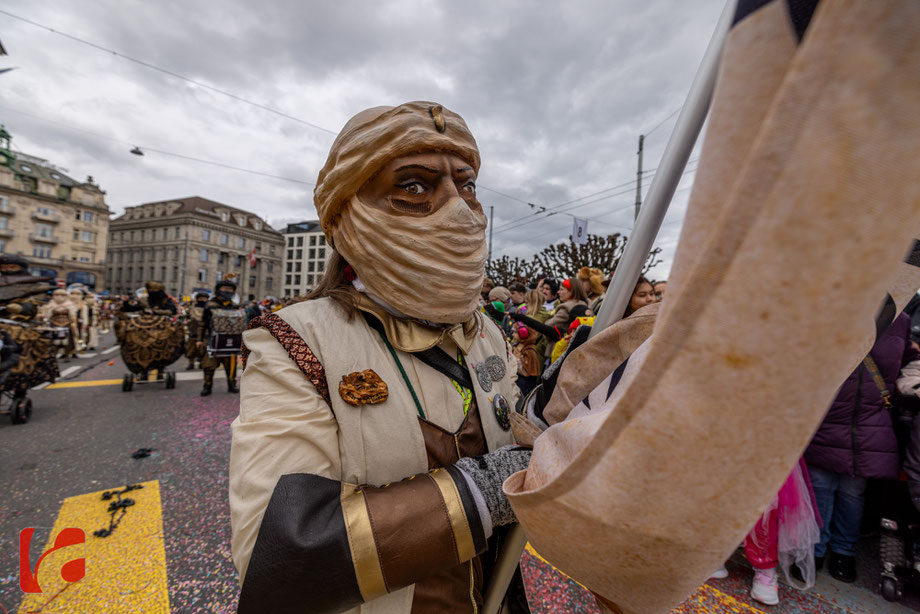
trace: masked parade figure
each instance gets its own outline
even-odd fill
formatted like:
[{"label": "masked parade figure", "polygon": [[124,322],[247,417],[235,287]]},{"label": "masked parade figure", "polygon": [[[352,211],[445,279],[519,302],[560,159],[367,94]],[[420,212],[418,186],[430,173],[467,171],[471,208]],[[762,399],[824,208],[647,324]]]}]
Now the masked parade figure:
[{"label": "masked parade figure", "polygon": [[236,393],[240,391],[236,381],[237,369],[237,358],[242,340],[242,332],[245,327],[245,312],[234,299],[236,294],[237,284],[233,279],[224,279],[217,283],[214,294],[206,303],[202,313],[202,321],[198,331],[197,348],[207,351],[200,364],[204,372],[204,384],[200,396],[207,396],[212,393],[214,374],[218,366],[223,366],[227,379],[227,388],[229,393]]},{"label": "masked parade figure", "polygon": [[85,334],[86,346],[88,350],[93,350],[97,349],[99,341],[100,325],[100,304],[98,299],[92,293],[88,293],[84,301],[86,309],[87,323]]},{"label": "masked parade figure", "polygon": [[121,346],[121,355],[126,365],[132,373],[139,375],[141,380],[147,381],[150,370],[157,370],[157,380],[164,379],[164,369],[176,361],[184,352],[184,331],[177,319],[177,308],[175,302],[168,296],[162,283],[157,281],[149,281],[145,283],[146,297],[132,296],[123,301],[117,317],[115,328],[116,336]]},{"label": "masked parade figure", "polygon": [[[3,334],[3,347],[7,370],[0,368],[0,376],[5,380],[2,385],[3,391],[13,394],[13,422],[26,422],[32,404],[24,405],[29,388],[48,382],[53,382],[60,374],[56,358],[57,348],[54,343],[54,331],[42,327],[37,321],[39,298],[53,288],[52,277],[38,277],[30,275],[28,262],[20,256],[5,254],[0,256],[0,328]],[[18,360],[13,360],[12,354],[18,356]]]},{"label": "masked parade figure", "polygon": [[67,291],[59,288],[53,292],[51,301],[41,308],[39,314],[40,318],[52,327],[52,333],[54,337],[54,344],[61,350],[65,363],[75,356],[77,348],[76,341],[78,337],[78,316],[77,307],[73,304]]},{"label": "masked parade figure", "polygon": [[69,290],[70,299],[76,311],[77,324],[75,344],[78,351],[82,352],[87,348],[88,326],[89,322],[88,309],[85,300],[86,293],[82,288],[74,287]]},{"label": "masked parade figure", "polygon": [[193,370],[197,361],[200,368],[206,356],[206,350],[203,343],[198,342],[201,338],[201,329],[204,312],[209,297],[207,293],[200,292],[195,294],[195,302],[190,305],[187,310],[187,317],[186,321],[188,338],[185,357],[189,360],[187,370]]},{"label": "masked parade figure", "polygon": [[324,232],[334,251],[322,284],[304,301],[256,319],[246,333],[240,416],[233,423],[230,487],[233,559],[243,584],[239,612],[478,612],[488,589],[499,542],[514,515],[500,487],[505,478],[527,466],[531,451],[513,445],[509,412],[516,399],[516,361],[499,328],[477,311],[486,258],[486,219],[474,189],[480,161],[477,145],[461,117],[431,102],[368,109],[350,120],[335,140],[313,195]]}]

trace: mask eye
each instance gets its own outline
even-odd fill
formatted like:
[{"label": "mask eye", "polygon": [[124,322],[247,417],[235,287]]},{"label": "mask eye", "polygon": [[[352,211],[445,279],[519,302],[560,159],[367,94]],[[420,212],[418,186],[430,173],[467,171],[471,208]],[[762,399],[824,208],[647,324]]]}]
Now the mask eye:
[{"label": "mask eye", "polygon": [[471,182],[470,182],[465,185],[464,185],[462,189],[470,193],[475,195],[476,193],[476,187],[475,183]]},{"label": "mask eye", "polygon": [[426,191],[426,187],[419,182],[414,181],[400,185],[408,194],[415,195],[420,195]]}]

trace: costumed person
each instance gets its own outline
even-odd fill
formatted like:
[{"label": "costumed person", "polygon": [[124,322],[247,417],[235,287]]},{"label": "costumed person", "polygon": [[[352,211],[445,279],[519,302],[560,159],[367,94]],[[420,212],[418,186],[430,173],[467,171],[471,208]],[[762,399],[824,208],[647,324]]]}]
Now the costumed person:
[{"label": "costumed person", "polygon": [[[18,360],[11,363],[3,388],[14,395],[12,410],[14,423],[28,421],[31,405],[26,405],[25,401],[29,388],[48,382],[53,382],[60,375],[52,331],[42,328],[36,320],[39,310],[39,298],[53,288],[54,276],[40,277],[31,275],[28,262],[20,256],[5,254],[0,256],[0,313],[3,319],[0,328],[17,346]],[[69,329],[64,329],[65,334],[69,335]]]},{"label": "costumed person", "polygon": [[188,338],[186,348],[186,358],[189,360],[186,370],[194,370],[196,367],[196,360],[200,368],[206,356],[206,350],[203,343],[199,342],[201,338],[201,329],[204,312],[209,296],[206,292],[197,292],[194,297],[194,302],[188,307],[186,321]]},{"label": "costumed person", "polygon": [[601,302],[605,293],[606,289],[603,285],[604,275],[602,271],[595,268],[585,267],[581,267],[577,273],[577,277],[586,295],[588,304],[593,313],[597,314]]},{"label": "costumed person", "polygon": [[[199,348],[204,348],[216,333],[239,334],[245,326],[245,312],[235,300],[237,284],[233,278],[217,281],[214,293],[205,305],[199,330],[197,343]],[[231,353],[218,355],[212,346],[200,363],[204,373],[204,384],[199,396],[207,396],[212,393],[214,374],[218,366],[223,366],[227,380],[227,389],[229,393],[238,393],[239,389],[236,380],[238,359],[236,353],[240,347],[236,346]],[[216,320],[214,315],[220,311],[220,319]],[[233,310],[234,314],[222,313]]]},{"label": "costumed person", "polygon": [[667,280],[663,281],[658,281],[653,284],[653,292],[656,303],[662,300],[667,287]]},{"label": "costumed person", "polygon": [[88,329],[88,322],[89,318],[87,306],[85,302],[86,293],[82,287],[71,287],[68,292],[71,302],[76,310],[77,324],[77,328],[75,344],[78,352],[82,352],[87,349]]},{"label": "costumed person", "polygon": [[534,346],[538,335],[520,323],[515,323],[512,341],[514,356],[518,359],[517,384],[521,395],[527,395],[536,385],[542,372],[543,359]]},{"label": "costumed person", "polygon": [[242,583],[239,612],[459,613],[481,611],[503,526],[515,520],[500,487],[504,479],[527,465],[530,451],[513,445],[509,410],[518,395],[515,384],[516,361],[499,328],[478,310],[487,250],[485,216],[474,189],[480,161],[477,145],[461,117],[431,102],[413,102],[394,107],[377,107],[357,114],[342,129],[317,180],[314,200],[326,238],[334,250],[322,283],[303,301],[257,320],[244,337],[248,355],[243,373],[240,415],[232,424],[230,491],[233,559]]},{"label": "costumed person", "polygon": [[53,326],[54,343],[61,351],[65,362],[69,362],[76,354],[78,330],[77,326],[78,322],[77,308],[72,302],[68,293],[65,289],[59,288],[53,291],[51,301],[40,308],[39,313],[40,319]]},{"label": "costumed person", "polygon": [[178,321],[176,303],[166,294],[164,283],[151,280],[146,282],[143,292],[137,292],[123,300],[115,327],[116,337],[119,341],[122,358],[129,370],[139,376],[140,381],[148,381],[150,370],[156,370],[156,380],[165,380],[165,369],[176,361],[184,352],[184,329]]},{"label": "costumed person", "polygon": [[[546,342],[544,353],[545,362],[552,363],[552,355],[555,343],[561,340],[567,333],[571,324],[577,318],[591,315],[584,291],[576,278],[562,280],[558,287],[557,294],[559,302],[551,316],[544,322],[523,314],[510,314],[510,319],[521,322],[545,336]],[[547,279],[544,288],[544,296],[548,295],[547,290],[555,280]]]},{"label": "costumed person", "polygon": [[542,280],[542,284],[539,288],[542,293],[544,298],[543,309],[552,314],[555,312],[556,308],[561,302],[558,295],[560,284],[555,278],[547,277]]},{"label": "costumed person", "polygon": [[94,350],[98,347],[100,327],[100,305],[99,301],[93,293],[88,293],[84,301],[86,308],[87,319],[86,344],[88,350]]}]

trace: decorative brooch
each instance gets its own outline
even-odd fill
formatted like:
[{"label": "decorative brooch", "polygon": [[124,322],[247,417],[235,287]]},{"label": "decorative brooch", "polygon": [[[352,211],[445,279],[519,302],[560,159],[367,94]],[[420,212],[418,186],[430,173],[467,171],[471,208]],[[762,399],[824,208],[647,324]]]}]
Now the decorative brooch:
[{"label": "decorative brooch", "polygon": [[487,358],[475,367],[478,381],[483,390],[488,393],[492,390],[493,382],[497,382],[504,378],[506,374],[506,362],[497,355],[494,355]]},{"label": "decorative brooch", "polygon": [[380,404],[388,399],[388,389],[386,384],[374,370],[368,369],[360,372],[355,372],[342,376],[342,380],[339,384],[339,393],[343,400],[350,405],[357,406],[368,404]]},{"label": "decorative brooch", "polygon": [[510,406],[502,394],[496,394],[492,400],[493,410],[499,425],[502,429],[507,431],[511,428],[510,411]]}]

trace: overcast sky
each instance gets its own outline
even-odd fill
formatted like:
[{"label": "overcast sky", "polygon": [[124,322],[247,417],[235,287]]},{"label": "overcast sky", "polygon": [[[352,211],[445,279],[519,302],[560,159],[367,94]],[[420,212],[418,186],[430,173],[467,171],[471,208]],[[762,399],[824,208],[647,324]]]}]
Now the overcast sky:
[{"label": "overcast sky", "polygon": [[[131,144],[313,183],[335,135],[302,122],[336,133],[350,116],[365,108],[414,100],[433,100],[464,116],[478,142],[483,162],[478,183],[481,203],[494,207],[494,254],[528,257],[549,243],[568,239],[574,215],[589,218],[589,233],[630,232],[633,216],[637,140],[681,106],[721,10],[721,0],[612,0],[556,2],[459,2],[177,1],[102,0],[97,2],[5,0],[1,10],[261,104],[302,120],[288,119],[0,13],[0,40],[9,55],[0,58],[0,68],[18,67],[0,76],[0,121],[14,137],[14,148],[47,159],[80,180],[92,174],[116,214],[130,205],[196,195],[254,211],[278,228],[290,221],[316,218],[311,185],[245,173],[151,152],[142,157],[129,154]],[[694,174],[685,176],[658,239],[666,260],[651,276],[667,276]],[[653,130],[646,140],[644,168],[656,167],[677,116]],[[549,208],[624,183],[625,187],[563,207],[554,216],[536,215],[526,202]]]}]

